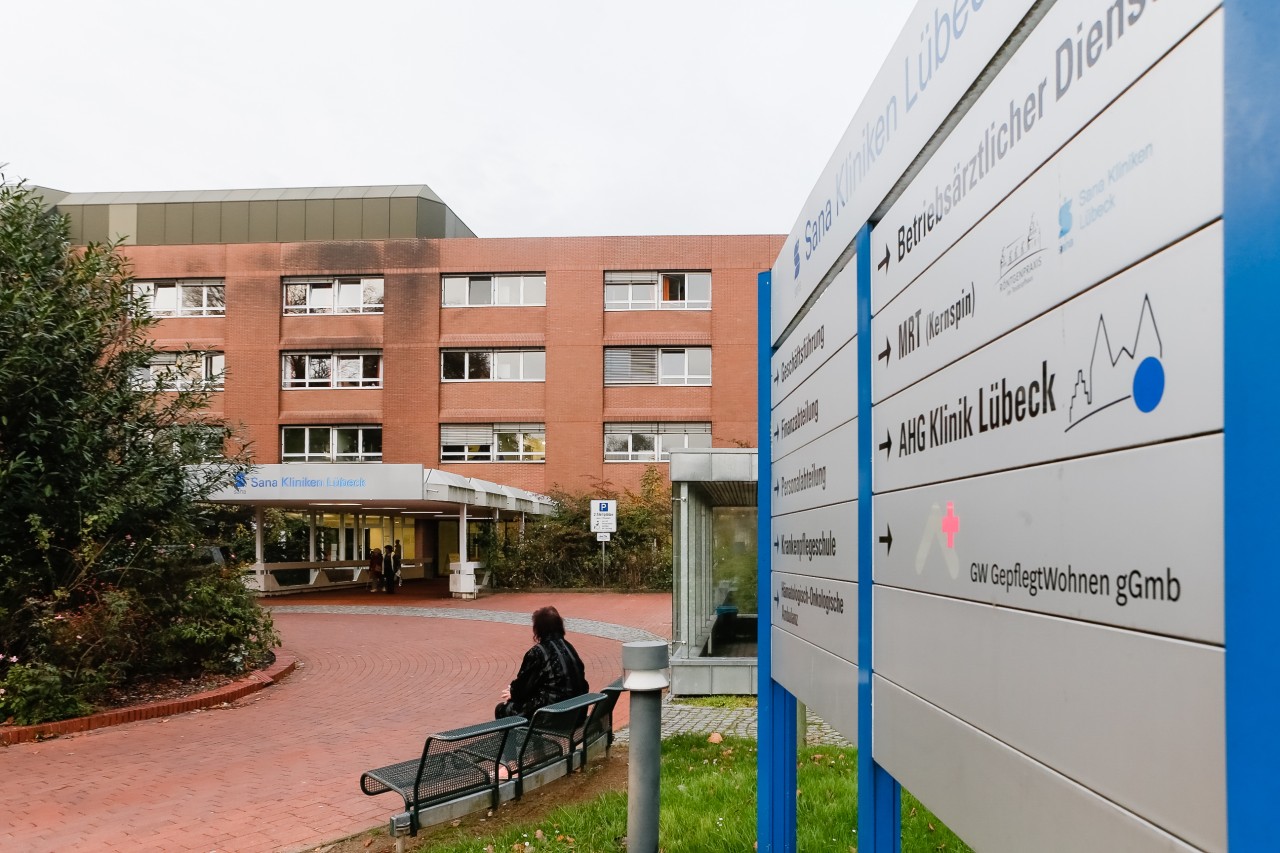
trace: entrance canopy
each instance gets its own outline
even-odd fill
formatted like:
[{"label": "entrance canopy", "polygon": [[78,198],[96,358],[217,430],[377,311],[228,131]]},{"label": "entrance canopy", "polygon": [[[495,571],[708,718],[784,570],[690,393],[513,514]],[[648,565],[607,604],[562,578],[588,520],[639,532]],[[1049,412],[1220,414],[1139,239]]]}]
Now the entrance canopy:
[{"label": "entrance canopy", "polygon": [[[211,502],[255,507],[255,562],[245,581],[259,592],[270,593],[369,583],[367,549],[403,539],[405,546],[401,576],[410,579],[432,576],[430,566],[448,567],[451,590],[472,594],[488,580],[483,565],[468,554],[468,521],[523,522],[525,516],[550,514],[555,506],[548,497],[525,490],[412,464],[292,463],[255,466],[209,496]],[[266,560],[264,511],[270,507],[308,515],[309,537],[300,559],[270,563]],[[441,529],[456,528],[456,544],[441,545],[439,562],[434,555]]]},{"label": "entrance canopy", "polygon": [[518,488],[425,467],[419,464],[289,463],[256,466],[210,496],[209,500],[219,503],[258,505],[294,509],[341,510],[353,513],[377,512],[410,515],[457,515],[463,506],[530,514],[550,514],[553,506],[551,498]]}]

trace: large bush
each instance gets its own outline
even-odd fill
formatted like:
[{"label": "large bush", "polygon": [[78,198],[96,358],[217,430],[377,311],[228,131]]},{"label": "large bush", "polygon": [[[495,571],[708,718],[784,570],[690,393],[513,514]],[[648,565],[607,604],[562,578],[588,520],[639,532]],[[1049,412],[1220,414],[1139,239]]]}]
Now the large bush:
[{"label": "large bush", "polygon": [[34,722],[83,714],[105,690],[138,675],[242,671],[265,659],[276,638],[270,622],[232,569],[202,559],[201,500],[245,463],[242,450],[227,456],[228,425],[205,414],[211,388],[172,371],[154,376],[153,320],[134,292],[125,262],[110,244],[71,248],[67,223],[24,185],[0,186],[0,434],[0,721]]},{"label": "large bush", "polygon": [[[672,519],[670,487],[659,468],[649,466],[642,477],[640,492],[618,491],[607,483],[600,483],[587,492],[551,491],[556,508],[553,514],[529,518],[523,536],[486,544],[486,554],[495,586],[511,588],[547,587],[558,588],[602,587],[628,589],[670,589],[672,576],[671,553]],[[590,529],[590,507],[592,499],[614,499],[618,501],[617,529],[603,550]]]}]

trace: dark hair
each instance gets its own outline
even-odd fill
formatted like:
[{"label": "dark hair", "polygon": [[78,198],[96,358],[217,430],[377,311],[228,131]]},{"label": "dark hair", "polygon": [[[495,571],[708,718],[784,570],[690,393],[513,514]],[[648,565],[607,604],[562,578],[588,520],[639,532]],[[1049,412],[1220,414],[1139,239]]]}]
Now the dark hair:
[{"label": "dark hair", "polygon": [[546,606],[534,611],[532,618],[533,631],[539,642],[565,637],[564,621],[554,606]]}]

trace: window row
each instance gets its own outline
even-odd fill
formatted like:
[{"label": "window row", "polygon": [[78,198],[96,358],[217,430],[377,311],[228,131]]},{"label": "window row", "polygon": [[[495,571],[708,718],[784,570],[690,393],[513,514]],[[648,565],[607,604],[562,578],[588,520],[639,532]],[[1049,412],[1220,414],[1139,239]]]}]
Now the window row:
[{"label": "window row", "polygon": [[[709,272],[608,272],[604,272],[604,306],[606,311],[643,310],[710,310],[711,276]],[[322,276],[289,278],[283,280],[283,313],[287,315],[332,314],[382,314],[384,309],[384,279],[380,276]],[[546,274],[495,275],[443,276],[440,283],[443,307],[512,306],[544,306],[546,302]],[[217,279],[178,279],[135,282],[135,292],[153,316],[166,317],[225,316],[225,281]]]},{"label": "window row", "polygon": [[[631,347],[605,349],[604,368],[606,385],[675,385],[706,386],[711,384],[711,348],[677,348]],[[284,352],[281,357],[281,387],[285,389],[311,388],[383,388],[382,352],[373,350]],[[500,381],[539,382],[546,380],[546,354],[544,349],[462,349],[441,351],[441,380],[448,382]],[[203,384],[211,390],[222,390],[226,356],[220,352],[160,353],[138,379],[156,387],[187,389]]]},{"label": "window row", "polygon": [[[441,463],[472,462],[539,463],[546,461],[545,423],[487,423],[483,424],[440,424],[440,459]],[[672,450],[693,448],[710,448],[711,444],[711,423],[655,423],[605,423],[604,428],[604,461],[609,462],[668,462]],[[382,458],[382,426],[286,426],[281,428],[282,462],[380,462]]]}]

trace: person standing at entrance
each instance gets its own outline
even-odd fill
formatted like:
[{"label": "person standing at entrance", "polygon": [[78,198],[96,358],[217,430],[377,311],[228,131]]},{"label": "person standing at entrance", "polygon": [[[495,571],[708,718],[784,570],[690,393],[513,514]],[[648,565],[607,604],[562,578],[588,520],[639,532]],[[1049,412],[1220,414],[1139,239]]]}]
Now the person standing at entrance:
[{"label": "person standing at entrance", "polygon": [[396,595],[396,583],[397,579],[396,566],[396,553],[392,552],[392,547],[387,546],[387,552],[383,558],[383,584],[389,597]]},{"label": "person standing at entrance", "polygon": [[382,584],[384,573],[384,559],[380,548],[375,547],[370,550],[368,569],[370,576],[370,592],[377,592]]}]

